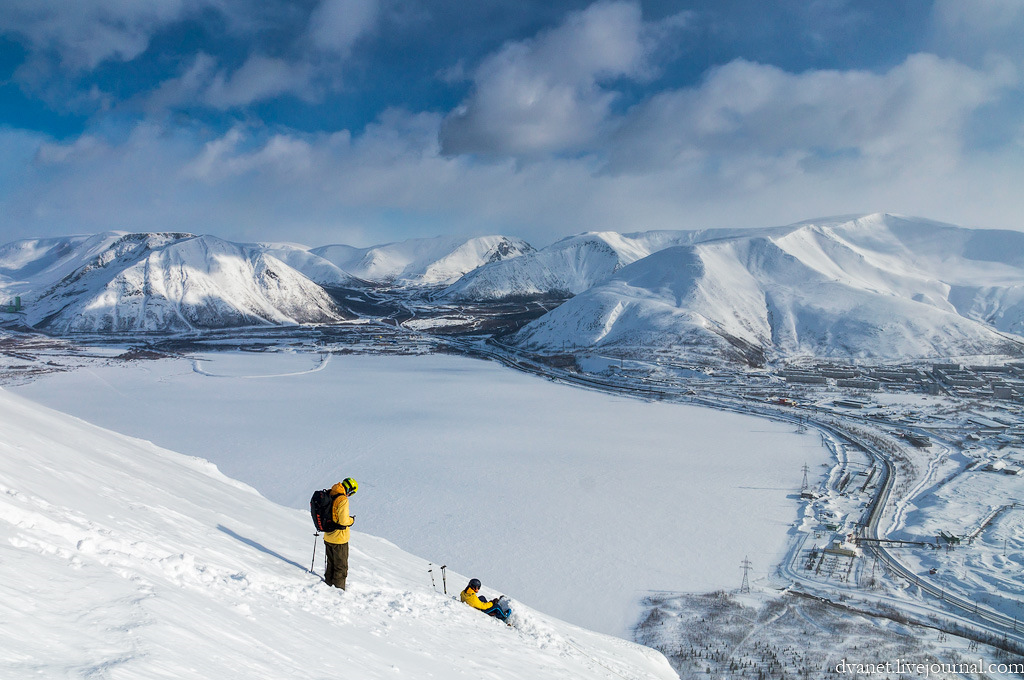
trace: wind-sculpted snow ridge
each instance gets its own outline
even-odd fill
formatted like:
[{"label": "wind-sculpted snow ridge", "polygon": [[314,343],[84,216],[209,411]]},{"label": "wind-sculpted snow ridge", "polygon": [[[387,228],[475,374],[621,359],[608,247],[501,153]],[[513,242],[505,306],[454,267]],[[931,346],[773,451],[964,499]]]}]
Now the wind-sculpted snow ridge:
[{"label": "wind-sculpted snow ridge", "polygon": [[737,232],[730,230],[699,230],[695,231],[656,231],[626,234],[611,232],[590,232],[563,239],[547,247],[516,259],[489,264],[470,272],[443,292],[442,298],[484,301],[523,297],[570,297],[605,281],[622,268],[653,253],[668,247],[692,244],[703,240],[722,238]]},{"label": "wind-sculpted snow ridge", "polygon": [[[518,627],[512,629],[431,588],[425,560],[408,554],[384,540],[353,531],[350,575],[346,592],[328,587],[308,570],[314,538],[308,514],[272,504],[247,486],[224,477],[212,464],[92,426],[0,390],[0,630],[0,676],[7,678],[127,677],[134,678],[394,678],[500,677],[544,680],[570,678],[676,678],[661,653],[550,619],[517,602]],[[448,584],[467,580],[449,570]],[[323,570],[321,545],[316,569]]]},{"label": "wind-sculpted snow ridge", "polygon": [[454,282],[468,272],[490,263],[508,260],[532,252],[533,248],[524,241],[502,236],[486,236],[467,239],[458,237],[446,236],[426,239],[416,239],[366,248],[356,248],[345,245],[330,245],[312,249],[311,253],[331,263],[341,270],[366,281],[404,285],[446,285]]},{"label": "wind-sculpted snow ridge", "polygon": [[341,321],[341,313],[324,290],[304,276],[258,248],[243,246],[212,237],[183,234],[125,234],[108,243],[104,238],[98,248],[79,249],[93,257],[32,296],[25,315],[28,325],[53,332],[175,331],[257,325],[289,325]]},{"label": "wind-sculpted snow ridge", "polygon": [[888,215],[873,215],[852,220],[804,223],[784,229],[764,230],[664,249],[621,269],[605,282],[583,292],[520,330],[513,342],[530,349],[556,351],[567,345],[633,351],[669,350],[678,354],[726,357],[756,364],[773,359],[807,355],[867,359],[912,359],[986,354],[1019,355],[1024,349],[1024,338],[1010,334],[1024,332],[1024,233],[972,230]]}]

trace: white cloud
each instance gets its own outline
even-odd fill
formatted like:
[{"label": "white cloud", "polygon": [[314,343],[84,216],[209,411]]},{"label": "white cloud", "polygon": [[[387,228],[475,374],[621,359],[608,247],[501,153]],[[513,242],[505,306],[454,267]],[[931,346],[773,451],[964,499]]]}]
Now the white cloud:
[{"label": "white cloud", "polygon": [[634,2],[598,2],[582,12],[571,14],[562,25],[531,40],[509,44],[486,60],[474,71],[474,92],[447,118],[442,134],[442,145],[446,153],[518,154],[523,155],[576,150],[593,140],[602,130],[616,94],[602,87],[602,81],[619,77],[642,78],[650,72],[648,61],[649,48],[644,39],[645,28],[639,5]]},{"label": "white cloud", "polygon": [[1012,59],[1020,66],[1024,66],[1024,40],[1020,39],[1024,31],[1024,3],[1019,0],[973,0],[967,3],[960,0],[937,0],[932,11],[932,33],[930,37],[930,48],[942,54],[947,54],[970,63],[979,64],[992,55],[1000,55]]},{"label": "white cloud", "polygon": [[217,109],[228,109],[247,105],[253,102],[277,97],[283,94],[292,94],[307,100],[315,99],[317,90],[313,87],[314,69],[308,63],[291,61],[252,54],[243,65],[229,75],[222,71],[218,72],[200,95],[203,102]]},{"label": "white cloud", "polygon": [[[358,39],[376,28],[380,13],[380,0],[322,0],[317,4],[298,4],[285,0],[98,0],[7,0],[0,12],[0,34],[9,34],[26,46],[29,55],[16,73],[19,80],[58,106],[93,112],[101,108],[75,91],[73,81],[63,82],[67,71],[82,74],[110,61],[130,62],[147,50],[154,36],[181,21],[219,17],[213,24],[243,38],[244,60],[240,66],[229,68],[222,65],[232,60],[203,53],[181,56],[191,60],[182,72],[158,84],[147,96],[138,96],[150,113],[169,106],[201,104],[224,111],[287,94],[315,102],[326,90],[340,85],[340,68]],[[234,54],[240,44],[227,42],[226,53]]]},{"label": "white cloud", "polygon": [[918,53],[885,74],[862,71],[810,71],[796,75],[771,66],[738,60],[711,71],[699,87],[658,94],[629,113],[609,150],[612,172],[649,172],[656,168],[693,165],[712,173],[724,163],[731,167],[749,166],[754,174],[764,173],[766,161],[778,160],[780,172],[804,172],[804,166],[793,159],[822,164],[851,162],[879,172],[905,172],[922,164],[956,164],[963,147],[963,127],[971,114],[1017,84],[1015,72],[1006,68],[975,70],[954,61]]},{"label": "white cloud", "polygon": [[220,2],[196,0],[73,0],[5,0],[0,16],[0,30],[21,35],[33,50],[57,52],[64,66],[71,69],[91,69],[110,58],[127,62],[145,51],[153,34],[159,29],[207,6],[218,6]]},{"label": "white cloud", "polygon": [[309,21],[308,36],[314,48],[347,56],[356,40],[376,28],[381,10],[379,0],[322,0],[312,13]]},{"label": "white cloud", "polygon": [[242,108],[253,103],[291,94],[305,101],[315,101],[321,96],[323,85],[320,81],[318,70],[306,61],[292,61],[252,54],[238,69],[230,71],[219,66],[216,58],[200,52],[178,77],[165,80],[155,90],[143,96],[143,108],[152,113],[183,106],[201,105],[220,110]]},{"label": "white cloud", "polygon": [[377,0],[325,0],[314,8],[304,32],[296,40],[295,54],[289,59],[253,53],[236,69],[230,70],[220,65],[216,57],[199,52],[178,76],[166,80],[144,97],[144,108],[151,113],[181,106],[203,105],[220,110],[243,108],[255,102],[291,95],[308,102],[318,102],[326,91],[337,88],[341,82],[341,68],[355,41],[375,28],[380,10]]},{"label": "white cloud", "polygon": [[[965,141],[965,130],[978,115],[1020,91],[1019,74],[1006,59],[987,58],[970,65],[952,58],[917,53],[887,72],[812,70],[796,73],[740,59],[709,72],[697,86],[652,95],[628,112],[614,112],[615,79],[650,77],[652,26],[643,22],[635,3],[600,3],[530,41],[508,44],[473,71],[475,90],[451,116],[390,110],[363,131],[307,134],[249,124],[214,136],[200,125],[178,128],[139,123],[127,136],[104,136],[103,125],[61,144],[0,128],[0,231],[13,237],[112,229],[172,229],[208,232],[240,240],[291,240],[309,243],[347,242],[359,245],[440,233],[510,233],[542,245],[564,234],[595,229],[631,230],[768,225],[839,213],[893,211],[973,226],[1022,228],[1024,169],[1019,141],[979,149]],[[298,55],[293,62],[256,56],[231,73],[212,56],[199,55],[152,97],[166,102],[206,100],[210,106],[229,108],[283,93],[314,97],[324,75],[314,55]],[[453,150],[490,154],[486,163]]]},{"label": "white cloud", "polygon": [[312,167],[312,150],[308,141],[283,134],[276,134],[254,149],[246,149],[247,136],[243,129],[237,126],[221,137],[206,143],[201,153],[181,170],[182,177],[198,179],[208,183],[215,183],[243,175],[253,173],[282,177],[306,175]]},{"label": "white cloud", "polygon": [[200,95],[209,85],[217,75],[218,71],[216,58],[200,51],[185,68],[181,75],[161,82],[155,89],[144,96],[144,108],[151,113],[162,111],[182,105],[194,103],[200,99]]},{"label": "white cloud", "polygon": [[55,143],[48,141],[43,141],[39,143],[35,158],[36,162],[45,165],[54,165],[87,162],[91,159],[100,157],[109,150],[109,144],[94,135],[85,134],[68,143]]},{"label": "white cloud", "polygon": [[[200,127],[173,130],[143,123],[120,143],[88,137],[59,145],[38,139],[36,151],[29,155],[23,136],[0,130],[0,149],[16,148],[19,166],[8,168],[0,192],[0,232],[11,238],[120,229],[167,229],[211,233],[238,240],[290,240],[315,245],[340,242],[362,245],[441,233],[509,233],[543,245],[565,234],[589,230],[641,230],[771,225],[835,213],[888,211],[919,215],[970,226],[1024,228],[1017,220],[1024,207],[1018,188],[1024,181],[1019,149],[956,157],[952,163],[884,165],[883,169],[857,159],[820,166],[808,165],[806,154],[791,151],[744,155],[722,153],[713,169],[705,162],[663,164],[635,174],[602,174],[592,160],[546,157],[521,165],[511,160],[482,163],[441,154],[437,141],[442,116],[391,111],[360,135],[276,133],[246,125],[209,139]],[[711,129],[721,129],[722,121],[710,120]]]}]

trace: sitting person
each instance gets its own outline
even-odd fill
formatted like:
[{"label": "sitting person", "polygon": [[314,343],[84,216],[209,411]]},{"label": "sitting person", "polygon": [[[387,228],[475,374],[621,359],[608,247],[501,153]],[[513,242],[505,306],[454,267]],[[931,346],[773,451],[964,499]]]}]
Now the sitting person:
[{"label": "sitting person", "polygon": [[479,579],[472,578],[467,586],[460,594],[460,600],[465,603],[503,621],[507,621],[511,613],[511,610],[507,600],[504,596],[496,597],[489,601],[479,596],[479,592],[482,585]]}]

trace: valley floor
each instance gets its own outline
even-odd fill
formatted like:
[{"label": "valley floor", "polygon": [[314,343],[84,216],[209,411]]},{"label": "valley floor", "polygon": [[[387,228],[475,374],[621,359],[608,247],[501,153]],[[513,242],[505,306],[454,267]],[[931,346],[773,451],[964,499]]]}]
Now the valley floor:
[{"label": "valley floor", "polygon": [[270,500],[295,508],[307,507],[311,491],[352,475],[362,484],[353,506],[360,529],[384,537],[435,564],[447,564],[552,615],[597,630],[627,637],[640,614],[639,602],[649,590],[702,590],[737,587],[742,558],[750,554],[764,576],[783,558],[798,509],[794,499],[804,462],[819,467],[829,455],[815,434],[799,434],[792,425],[691,406],[651,403],[581,390],[505,370],[497,364],[448,355],[385,356],[275,351],[263,352],[208,351],[162,360],[94,363],[73,371],[48,374],[13,389],[20,395],[90,422],[214,462],[223,473],[252,485]]},{"label": "valley floor", "polygon": [[[31,398],[94,422],[207,459],[284,505],[303,507],[311,489],[350,474],[368,482],[356,505],[362,527],[436,562],[447,562],[545,612],[657,647],[684,677],[835,677],[833,659],[854,661],[868,647],[914,660],[1011,662],[1014,656],[977,642],[983,635],[955,629],[964,611],[945,612],[923,588],[927,580],[1008,617],[1020,612],[1024,547],[1017,485],[980,465],[1013,459],[1015,452],[963,440],[973,429],[957,399],[881,394],[870,416],[833,405],[842,394],[809,388],[793,390],[760,375],[751,380],[681,366],[587,359],[585,375],[534,366],[528,370],[595,391],[538,381],[487,363],[436,354],[455,350],[487,355],[480,347],[369,325],[343,338],[253,334],[251,338],[224,337],[119,347],[86,347],[35,337],[4,341],[3,382]],[[854,530],[874,491],[871,457],[802,425],[801,418],[874,433],[886,441],[927,421],[933,445],[920,450],[895,442],[898,486],[883,514],[883,536],[932,542],[937,531],[974,535],[970,545],[942,551],[912,549],[899,552],[910,571],[898,575],[856,557],[846,569],[799,572],[830,539]],[[748,557],[753,595],[680,595],[700,591],[735,591]],[[777,594],[790,577],[806,581],[819,600]],[[798,499],[803,465],[818,500]],[[800,400],[800,409],[766,403],[782,393]],[[995,671],[969,677],[1010,677]],[[730,616],[704,615],[725,608]]]}]

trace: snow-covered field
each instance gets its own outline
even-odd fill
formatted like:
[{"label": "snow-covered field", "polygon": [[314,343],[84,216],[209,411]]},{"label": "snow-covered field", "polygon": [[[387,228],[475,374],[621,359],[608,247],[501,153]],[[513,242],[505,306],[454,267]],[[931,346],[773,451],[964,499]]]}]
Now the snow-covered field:
[{"label": "snow-covered field", "polygon": [[925,494],[916,501],[915,508],[908,514],[907,524],[918,529],[923,537],[930,538],[943,532],[966,537],[977,533],[974,541],[952,550],[915,551],[903,557],[922,573],[933,568],[937,570],[936,579],[953,591],[981,601],[999,611],[1024,618],[1024,581],[1020,578],[1024,567],[1024,508],[1020,504],[1024,483],[1017,477],[990,471],[975,470],[966,472],[936,491]]},{"label": "snow-covered field", "polygon": [[349,590],[333,590],[309,573],[308,514],[271,503],[248,487],[223,476],[212,465],[60,415],[0,389],[0,678],[247,679],[253,680],[377,678],[676,678],[662,655],[627,642],[576,628],[515,603],[519,627],[512,629],[430,589],[422,580],[421,560],[380,539],[355,531]]},{"label": "snow-covered field", "polygon": [[[15,389],[21,395],[99,425],[214,462],[227,475],[252,485],[270,500],[304,509],[311,491],[350,475],[361,481],[353,506],[359,529],[387,539],[422,558],[419,579],[429,587],[428,561],[448,566],[541,611],[599,631],[627,636],[639,613],[638,601],[652,590],[695,591],[738,587],[744,556],[754,563],[753,578],[769,574],[782,558],[798,508],[796,500],[804,463],[817,470],[828,458],[816,434],[798,434],[793,427],[761,419],[677,404],[649,403],[579,390],[516,373],[490,363],[448,356],[388,357],[287,353],[213,353],[186,360],[144,361],[128,367],[98,366],[48,376]],[[288,540],[312,549],[312,528],[296,523]]]}]

